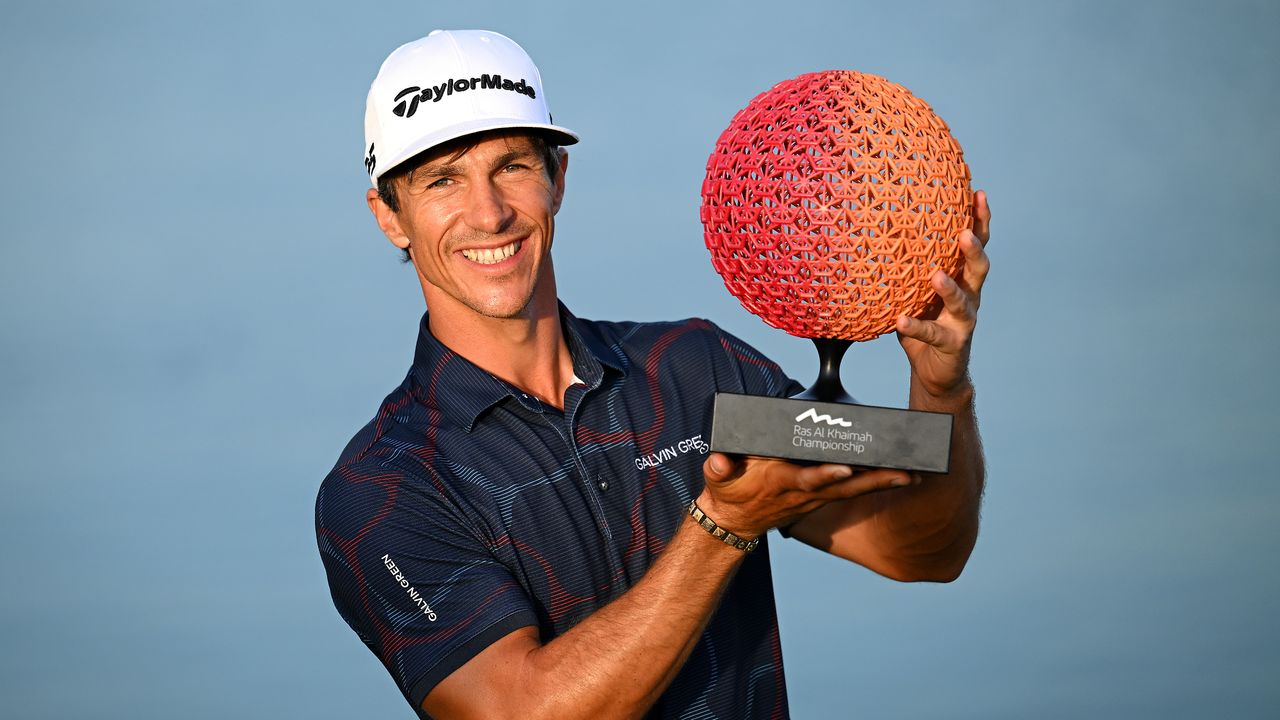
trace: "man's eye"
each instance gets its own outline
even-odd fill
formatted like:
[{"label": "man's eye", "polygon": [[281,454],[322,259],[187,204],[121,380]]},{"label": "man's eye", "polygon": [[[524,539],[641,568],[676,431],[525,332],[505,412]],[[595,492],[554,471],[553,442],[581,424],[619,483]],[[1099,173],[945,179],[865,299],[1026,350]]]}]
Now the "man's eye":
[{"label": "man's eye", "polygon": [[427,187],[430,188],[437,188],[444,187],[453,182],[450,178],[445,177],[441,177],[430,183]]},{"label": "man's eye", "polygon": [[512,163],[504,166],[504,171],[509,173],[519,171],[527,168],[524,164],[516,163]]}]

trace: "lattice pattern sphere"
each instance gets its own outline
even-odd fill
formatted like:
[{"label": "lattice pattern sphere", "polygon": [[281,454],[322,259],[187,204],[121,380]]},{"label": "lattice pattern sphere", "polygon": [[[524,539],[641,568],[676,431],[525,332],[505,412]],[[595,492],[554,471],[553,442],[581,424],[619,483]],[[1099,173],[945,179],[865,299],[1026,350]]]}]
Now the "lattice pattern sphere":
[{"label": "lattice pattern sphere", "polygon": [[868,340],[893,330],[898,315],[919,316],[936,296],[927,281],[939,267],[954,276],[962,260],[957,240],[961,231],[971,226],[973,198],[969,170],[947,125],[927,105],[903,87],[876,76],[850,71],[825,71],[782,82],[758,96],[734,116],[708,160],[701,215],[713,264],[730,291],[746,308],[772,326],[802,337]]}]

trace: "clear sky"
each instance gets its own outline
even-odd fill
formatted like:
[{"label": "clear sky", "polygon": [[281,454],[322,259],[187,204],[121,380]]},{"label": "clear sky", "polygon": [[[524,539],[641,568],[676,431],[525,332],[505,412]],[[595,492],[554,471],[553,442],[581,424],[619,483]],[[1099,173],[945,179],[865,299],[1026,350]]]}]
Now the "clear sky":
[{"label": "clear sky", "polygon": [[[5,2],[0,25],[0,208],[0,490],[0,692],[8,718],[412,718],[386,673],[332,608],[313,536],[313,494],[339,451],[407,370],[422,300],[413,275],[375,228],[363,203],[362,121],[365,90],[386,53],[436,27],[487,27],[515,37],[539,62],[556,120],[578,131],[554,248],[562,298],[580,316],[608,319],[710,318],[762,349],[807,383],[817,370],[812,348],[745,313],[712,272],[696,210],[707,154],[734,111],[772,83],[805,72],[842,67],[876,73],[909,87],[949,122],[994,210],[993,263],[972,360],[990,472],[982,535],[967,572],[953,585],[898,585],[785,540],[774,543],[775,578],[793,715],[798,718],[1275,717],[1280,711],[1280,490],[1276,486],[1280,334],[1275,312],[1280,166],[1280,5],[1274,2],[874,3],[661,2],[640,3],[350,2]],[[844,384],[867,403],[904,404],[906,364],[886,337],[849,351]]]}]

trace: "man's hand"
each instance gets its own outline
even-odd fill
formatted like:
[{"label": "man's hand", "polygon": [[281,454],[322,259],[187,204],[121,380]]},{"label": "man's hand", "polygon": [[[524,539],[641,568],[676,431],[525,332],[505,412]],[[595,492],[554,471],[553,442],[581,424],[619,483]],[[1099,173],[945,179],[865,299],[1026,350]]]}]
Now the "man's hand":
[{"label": "man's hand", "polygon": [[954,417],[950,470],[947,475],[913,476],[912,488],[828,502],[790,526],[794,538],[894,579],[948,581],[960,575],[976,541],[985,470],[968,371],[971,343],[983,286],[989,270],[989,261],[984,249],[990,237],[991,214],[984,191],[975,194],[973,229],[962,233],[959,242],[965,259],[963,269],[954,280],[939,270],[930,280],[941,301],[921,318],[899,317],[897,326],[899,339],[911,365],[910,408],[950,413]]},{"label": "man's hand", "polygon": [[849,466],[831,464],[802,466],[781,460],[753,457],[735,460],[722,453],[712,453],[704,464],[705,489],[698,501],[700,508],[718,525],[742,537],[755,538],[776,527],[786,526],[808,513],[834,500],[843,500],[879,490],[906,485],[914,481],[911,475],[901,470],[878,470],[856,471]]},{"label": "man's hand", "polygon": [[990,267],[984,248],[990,238],[991,215],[985,191],[976,192],[974,203],[974,230],[962,232],[959,241],[964,258],[963,269],[955,280],[939,269],[929,280],[942,302],[920,318],[898,317],[897,324],[898,337],[911,365],[913,377],[927,394],[935,398],[944,398],[967,385],[970,350],[982,289]]}]

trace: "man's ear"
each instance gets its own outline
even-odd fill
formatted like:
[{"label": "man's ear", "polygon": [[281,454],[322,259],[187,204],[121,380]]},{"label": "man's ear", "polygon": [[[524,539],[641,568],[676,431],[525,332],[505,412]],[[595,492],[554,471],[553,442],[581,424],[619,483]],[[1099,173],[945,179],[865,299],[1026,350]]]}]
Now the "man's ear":
[{"label": "man's ear", "polygon": [[565,179],[569,158],[568,152],[563,148],[558,149],[560,158],[559,169],[554,180],[553,215],[559,211],[565,192]]},{"label": "man's ear", "polygon": [[367,203],[379,227],[394,246],[406,251],[410,245],[409,239],[402,228],[397,215],[382,199],[376,188],[370,188],[367,192],[366,197]]}]

